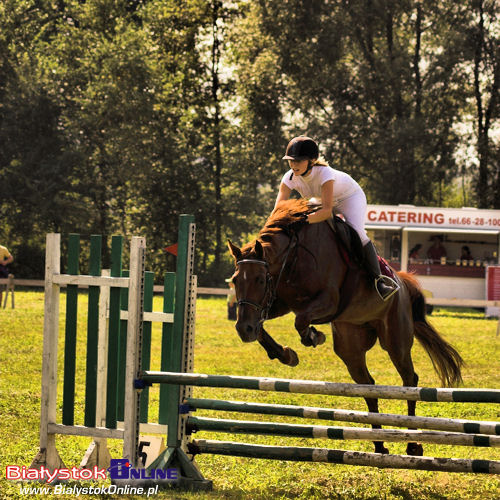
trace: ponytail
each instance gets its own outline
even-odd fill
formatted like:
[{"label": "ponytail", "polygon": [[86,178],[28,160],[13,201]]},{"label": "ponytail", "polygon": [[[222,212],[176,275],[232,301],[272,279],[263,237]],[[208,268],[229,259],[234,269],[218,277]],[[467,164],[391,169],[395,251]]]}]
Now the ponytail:
[{"label": "ponytail", "polygon": [[329,166],[328,162],[321,156],[314,160],[312,160],[312,165],[310,166]]}]

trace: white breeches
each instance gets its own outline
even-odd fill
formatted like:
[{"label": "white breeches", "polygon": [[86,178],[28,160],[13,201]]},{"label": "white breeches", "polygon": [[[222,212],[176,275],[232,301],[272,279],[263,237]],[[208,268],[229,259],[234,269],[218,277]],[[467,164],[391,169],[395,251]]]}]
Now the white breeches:
[{"label": "white breeches", "polygon": [[363,191],[359,190],[359,191],[345,199],[335,204],[333,210],[335,214],[341,214],[344,218],[357,232],[361,240],[363,246],[370,242],[370,240],[364,228],[366,209],[367,211],[367,202],[366,197]]}]

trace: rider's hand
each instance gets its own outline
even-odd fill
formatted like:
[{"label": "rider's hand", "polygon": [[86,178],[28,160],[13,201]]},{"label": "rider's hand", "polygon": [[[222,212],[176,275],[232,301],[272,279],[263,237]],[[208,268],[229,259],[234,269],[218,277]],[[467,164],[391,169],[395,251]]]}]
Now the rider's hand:
[{"label": "rider's hand", "polygon": [[303,213],[298,216],[297,216],[296,220],[291,223],[288,225],[288,229],[292,231],[297,232],[305,225],[309,223],[308,222],[307,214]]}]

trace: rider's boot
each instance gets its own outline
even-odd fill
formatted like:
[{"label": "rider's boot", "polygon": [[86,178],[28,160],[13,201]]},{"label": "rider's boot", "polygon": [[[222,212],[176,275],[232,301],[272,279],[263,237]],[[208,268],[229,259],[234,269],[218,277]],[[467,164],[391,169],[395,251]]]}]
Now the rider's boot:
[{"label": "rider's boot", "polygon": [[399,285],[392,278],[382,275],[378,256],[375,248],[372,242],[368,242],[363,248],[364,261],[365,267],[369,274],[370,278],[374,279],[375,288],[382,300],[386,301],[396,293],[399,289]]}]

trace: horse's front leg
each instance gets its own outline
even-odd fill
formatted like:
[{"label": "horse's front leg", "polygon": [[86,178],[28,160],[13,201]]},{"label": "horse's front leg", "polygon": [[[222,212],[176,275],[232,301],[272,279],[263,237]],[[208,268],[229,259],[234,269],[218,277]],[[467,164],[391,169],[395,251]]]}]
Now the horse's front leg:
[{"label": "horse's front leg", "polygon": [[258,336],[258,341],[262,347],[266,350],[268,356],[271,360],[278,359],[282,363],[289,366],[297,366],[299,362],[296,352],[287,346],[283,346],[278,343],[261,327],[261,330]]},{"label": "horse's front leg", "polygon": [[309,302],[303,309],[295,310],[296,317],[295,320],[295,327],[301,338],[301,342],[306,346],[311,346],[315,347],[324,343],[326,339],[325,335],[310,324],[316,319],[323,318],[335,313],[337,302],[339,301],[332,297],[331,293],[324,291],[319,294],[315,299]]}]

